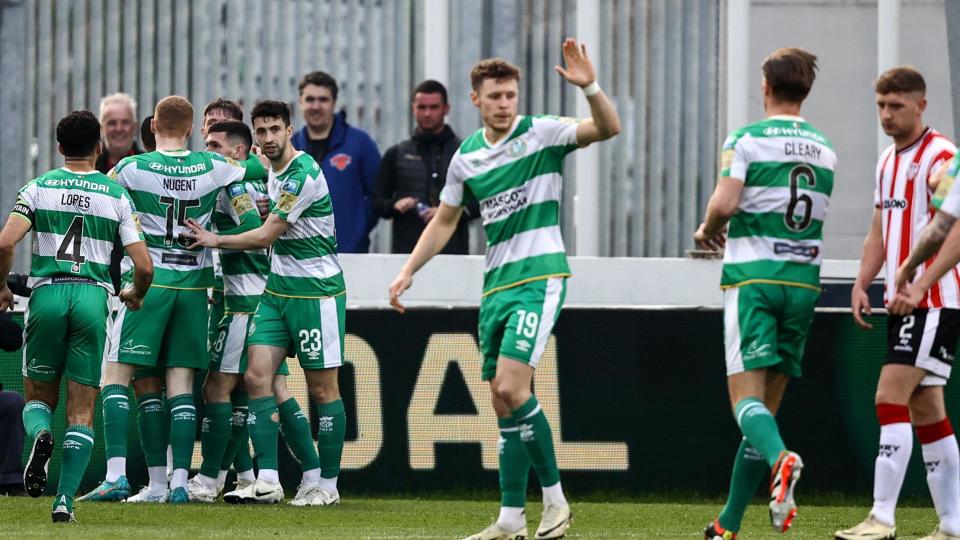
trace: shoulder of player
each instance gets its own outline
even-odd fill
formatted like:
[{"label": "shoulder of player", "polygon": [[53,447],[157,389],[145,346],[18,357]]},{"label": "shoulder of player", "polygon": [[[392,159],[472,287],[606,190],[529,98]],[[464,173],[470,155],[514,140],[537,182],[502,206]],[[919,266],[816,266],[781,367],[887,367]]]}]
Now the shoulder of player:
[{"label": "shoulder of player", "polygon": [[957,147],[951,139],[936,130],[931,129],[931,134],[932,138],[924,151],[924,158],[930,157],[933,159],[943,158],[944,153],[950,154],[950,157],[957,153]]}]

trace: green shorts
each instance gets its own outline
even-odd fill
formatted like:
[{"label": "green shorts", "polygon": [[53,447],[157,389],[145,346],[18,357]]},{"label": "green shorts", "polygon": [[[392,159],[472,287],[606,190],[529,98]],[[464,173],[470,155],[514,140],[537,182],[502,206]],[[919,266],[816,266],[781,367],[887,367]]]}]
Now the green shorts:
[{"label": "green shorts", "polygon": [[23,376],[35,381],[52,382],[59,380],[62,375],[80,384],[95,387],[100,387],[101,370],[110,324],[109,294],[105,288],[92,283],[53,283],[33,289],[24,317]]},{"label": "green shorts", "polygon": [[262,345],[285,348],[289,355],[297,357],[303,369],[313,370],[340,367],[343,363],[345,328],[346,294],[341,294],[333,297],[317,298],[303,298],[283,297],[266,291],[262,296],[249,329],[248,346]]},{"label": "green shorts", "polygon": [[120,306],[112,331],[110,351],[106,360],[144,367],[182,367],[198,369],[205,369],[209,362],[206,345],[206,326],[208,322],[208,299],[206,290],[185,290],[151,286],[140,309],[136,311],[128,310],[124,304]]},{"label": "green shorts", "polygon": [[[247,338],[251,314],[242,313],[223,315],[216,332],[216,337],[211,343],[211,358],[209,370],[233,374],[244,374],[247,368]],[[285,360],[283,360],[277,370],[278,375],[289,375],[289,369]]]},{"label": "green shorts", "polygon": [[770,367],[779,372],[796,377],[801,375],[801,365],[805,344],[813,319],[815,305],[819,296],[819,291],[807,288],[774,284],[754,283],[724,290],[724,320],[727,375],[733,375],[744,371]]},{"label": "green shorts", "polygon": [[496,292],[482,298],[479,313],[479,335],[480,349],[483,356],[482,379],[489,380],[495,377],[498,357],[502,356],[517,360],[536,368],[562,307],[566,292],[566,278],[549,278],[530,282]]}]

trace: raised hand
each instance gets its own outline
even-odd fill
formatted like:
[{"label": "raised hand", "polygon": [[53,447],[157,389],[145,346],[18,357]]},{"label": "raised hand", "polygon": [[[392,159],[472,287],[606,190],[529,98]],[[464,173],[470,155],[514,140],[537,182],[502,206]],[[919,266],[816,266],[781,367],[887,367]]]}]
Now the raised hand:
[{"label": "raised hand", "polygon": [[554,68],[564,79],[573,84],[582,87],[588,86],[596,80],[595,70],[591,60],[587,54],[586,46],[577,42],[574,38],[568,38],[563,42],[562,51],[566,67],[558,65]]}]

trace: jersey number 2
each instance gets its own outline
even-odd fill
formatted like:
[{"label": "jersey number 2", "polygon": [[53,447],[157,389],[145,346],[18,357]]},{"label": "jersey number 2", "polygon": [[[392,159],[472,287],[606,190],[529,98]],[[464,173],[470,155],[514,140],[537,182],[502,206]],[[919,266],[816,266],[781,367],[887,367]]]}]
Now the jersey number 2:
[{"label": "jersey number 2", "polygon": [[72,262],[71,272],[80,272],[80,265],[85,262],[85,258],[82,254],[82,244],[84,224],[83,216],[75,216],[70,225],[66,234],[57,251],[56,260],[61,261]]},{"label": "jersey number 2", "polygon": [[812,198],[807,194],[799,192],[801,180],[805,183],[804,188],[813,188],[816,184],[815,172],[810,166],[801,164],[793,168],[789,174],[789,180],[790,200],[783,218],[788,229],[797,232],[805,230],[810,224],[812,216],[813,204]]}]

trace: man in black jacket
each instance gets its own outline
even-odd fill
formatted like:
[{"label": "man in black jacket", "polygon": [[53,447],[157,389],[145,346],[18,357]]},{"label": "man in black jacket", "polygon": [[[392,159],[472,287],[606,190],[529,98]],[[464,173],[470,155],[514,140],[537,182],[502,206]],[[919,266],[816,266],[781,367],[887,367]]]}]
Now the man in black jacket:
[{"label": "man in black jacket", "polygon": [[[412,95],[412,107],[417,126],[411,138],[389,148],[381,161],[374,192],[374,210],[380,217],[393,220],[392,253],[410,253],[426,225],[435,215],[439,202],[439,194],[445,183],[448,164],[462,141],[444,121],[450,109],[446,88],[436,80],[426,80],[417,86]],[[467,206],[454,235],[441,253],[446,254],[465,254],[469,252],[468,220],[478,216],[478,203]]]}]

